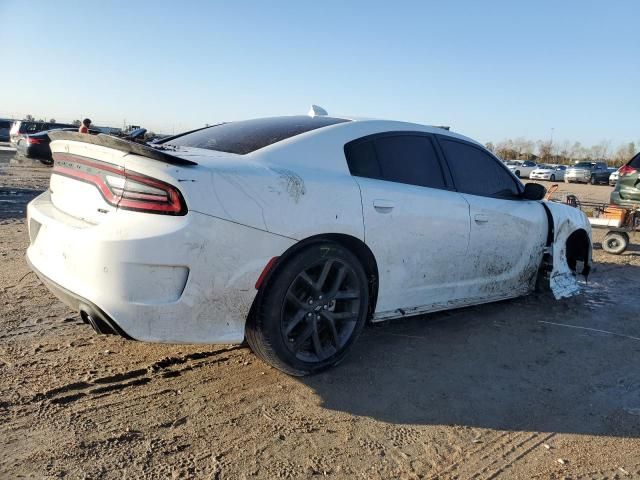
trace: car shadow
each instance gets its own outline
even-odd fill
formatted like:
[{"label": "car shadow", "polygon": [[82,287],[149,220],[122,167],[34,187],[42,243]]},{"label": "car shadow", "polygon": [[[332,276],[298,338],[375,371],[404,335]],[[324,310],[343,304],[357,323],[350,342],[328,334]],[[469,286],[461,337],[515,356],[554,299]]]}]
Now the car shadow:
[{"label": "car shadow", "polygon": [[26,206],[35,197],[42,193],[42,190],[20,188],[14,187],[0,187],[0,220],[23,219],[26,215]]},{"label": "car shadow", "polygon": [[369,326],[357,342],[351,355],[337,368],[301,380],[317,393],[325,408],[395,424],[462,425],[503,430],[545,431],[601,435],[640,436],[640,327],[637,302],[629,297],[628,285],[640,283],[640,267],[606,264],[606,268],[596,270],[582,296],[556,301],[550,295],[536,294],[524,298]]}]

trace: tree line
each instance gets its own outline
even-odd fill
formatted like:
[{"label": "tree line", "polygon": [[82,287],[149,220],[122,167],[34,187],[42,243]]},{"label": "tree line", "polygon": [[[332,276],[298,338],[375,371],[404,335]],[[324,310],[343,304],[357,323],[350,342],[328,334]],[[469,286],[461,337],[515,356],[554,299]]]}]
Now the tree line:
[{"label": "tree line", "polygon": [[610,140],[604,140],[592,146],[585,146],[579,142],[544,140],[533,141],[522,137],[514,139],[507,139],[497,143],[489,142],[484,146],[504,160],[516,159],[521,160],[531,160],[542,163],[563,164],[572,164],[578,161],[604,161],[611,166],[621,166],[633,157],[637,152],[636,142],[623,143],[614,149]]}]

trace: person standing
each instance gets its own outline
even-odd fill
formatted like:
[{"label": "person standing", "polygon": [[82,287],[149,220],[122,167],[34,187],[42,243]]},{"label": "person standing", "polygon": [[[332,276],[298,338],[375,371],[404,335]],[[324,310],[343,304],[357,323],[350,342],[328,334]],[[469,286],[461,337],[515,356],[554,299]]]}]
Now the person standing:
[{"label": "person standing", "polygon": [[88,134],[89,133],[89,129],[91,122],[91,120],[87,118],[85,118],[82,122],[82,123],[78,130],[79,133],[84,133]]}]

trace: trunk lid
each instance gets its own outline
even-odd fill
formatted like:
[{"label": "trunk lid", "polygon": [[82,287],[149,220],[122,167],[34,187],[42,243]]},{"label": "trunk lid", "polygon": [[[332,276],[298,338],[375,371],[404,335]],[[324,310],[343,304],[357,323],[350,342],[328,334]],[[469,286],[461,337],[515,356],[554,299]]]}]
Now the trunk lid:
[{"label": "trunk lid", "polygon": [[[54,166],[50,181],[51,201],[56,208],[66,214],[94,225],[104,222],[119,208],[174,215],[185,214],[184,202],[172,175],[167,175],[166,170],[172,165],[196,165],[195,162],[179,158],[143,145],[104,135],[91,135],[72,132],[51,132],[51,149],[54,160]],[[127,164],[135,163],[136,171],[127,171]]]}]

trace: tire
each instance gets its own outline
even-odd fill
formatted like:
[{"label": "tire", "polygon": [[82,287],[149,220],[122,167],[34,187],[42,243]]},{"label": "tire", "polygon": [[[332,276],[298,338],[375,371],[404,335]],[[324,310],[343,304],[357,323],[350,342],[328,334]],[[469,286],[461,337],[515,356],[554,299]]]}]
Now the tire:
[{"label": "tire", "polygon": [[629,241],[629,236],[624,232],[608,232],[604,238],[602,242],[602,248],[608,253],[616,255],[622,254],[626,249],[628,245]]},{"label": "tire", "polygon": [[519,179],[520,177],[520,172],[521,171],[517,170],[516,169],[515,174]]},{"label": "tire", "polygon": [[357,257],[339,244],[332,242],[319,242],[306,247],[280,265],[276,265],[275,270],[259,293],[255,313],[247,322],[246,339],[254,353],[265,362],[290,375],[299,376],[316,373],[336,365],[345,357],[364,327],[368,311],[369,299],[367,276]]},{"label": "tire", "polygon": [[592,185],[596,185],[598,183],[595,176],[591,176],[589,184],[590,183]]},{"label": "tire", "polygon": [[550,177],[550,181],[553,182],[555,181],[555,176],[553,173]]}]

